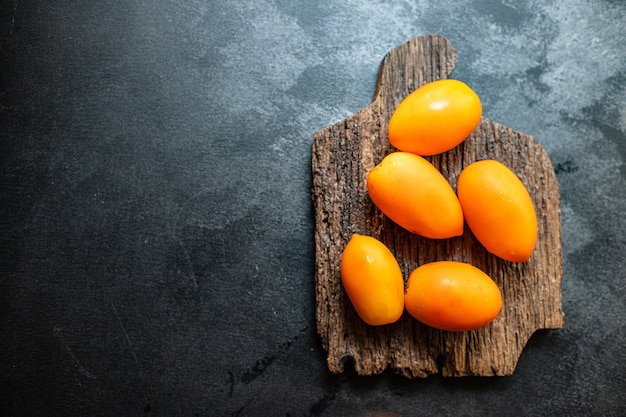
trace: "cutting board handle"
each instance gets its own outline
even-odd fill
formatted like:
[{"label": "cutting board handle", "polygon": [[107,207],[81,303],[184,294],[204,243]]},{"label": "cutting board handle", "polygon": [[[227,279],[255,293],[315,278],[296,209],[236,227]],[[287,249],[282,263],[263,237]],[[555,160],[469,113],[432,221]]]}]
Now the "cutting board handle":
[{"label": "cutting board handle", "polygon": [[457,64],[457,54],[455,49],[447,38],[439,35],[432,35],[413,38],[388,52],[381,61],[373,101],[382,101],[386,107],[395,108],[402,99],[421,86],[432,81],[448,78]]}]

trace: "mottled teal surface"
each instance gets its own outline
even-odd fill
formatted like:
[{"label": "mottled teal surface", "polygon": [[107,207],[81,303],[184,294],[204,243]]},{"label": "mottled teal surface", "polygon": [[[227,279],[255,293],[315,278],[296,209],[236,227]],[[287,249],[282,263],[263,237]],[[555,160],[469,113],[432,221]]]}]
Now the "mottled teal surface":
[{"label": "mottled teal surface", "polygon": [[[626,416],[626,47],[626,4],[622,1],[583,0],[295,1],[84,1],[64,2],[17,0],[0,5],[0,386],[0,414],[14,416],[376,416]],[[565,329],[537,333],[529,342],[512,377],[408,380],[391,374],[364,378],[349,370],[341,375],[330,375],[315,327],[313,216],[310,194],[312,134],[370,104],[380,62],[387,52],[412,37],[437,33],[450,39],[460,59],[451,77],[466,81],[481,97],[486,117],[534,137],[548,151],[561,186],[564,273],[562,286]]]}]

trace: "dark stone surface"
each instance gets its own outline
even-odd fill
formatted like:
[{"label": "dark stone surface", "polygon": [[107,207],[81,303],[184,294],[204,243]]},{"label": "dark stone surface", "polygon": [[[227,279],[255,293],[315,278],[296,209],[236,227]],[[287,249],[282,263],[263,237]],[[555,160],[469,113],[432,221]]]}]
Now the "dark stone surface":
[{"label": "dark stone surface", "polygon": [[[626,414],[626,184],[625,3],[618,1],[449,1],[199,1],[61,2],[17,0],[0,4],[0,416],[88,415],[229,416],[595,415],[618,416]],[[366,378],[329,374],[314,324],[313,241],[310,158],[313,133],[365,107],[372,97],[379,63],[385,53],[411,37],[431,33],[447,36],[456,48],[460,61],[452,77],[468,82],[482,98],[486,117],[533,136],[546,148],[556,168],[562,191],[564,274],[562,286],[566,328],[540,332],[531,338],[512,377],[409,380],[390,374]]]}]

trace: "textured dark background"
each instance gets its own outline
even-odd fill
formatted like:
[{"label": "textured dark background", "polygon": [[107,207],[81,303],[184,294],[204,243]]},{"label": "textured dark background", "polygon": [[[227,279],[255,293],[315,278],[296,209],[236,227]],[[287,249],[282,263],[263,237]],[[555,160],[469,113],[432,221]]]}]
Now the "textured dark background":
[{"label": "textured dark background", "polygon": [[[6,0],[0,6],[0,416],[347,416],[518,415],[623,416],[626,412],[626,57],[625,2],[617,0],[497,1],[357,1],[247,0],[60,1]],[[391,49],[414,36],[433,33],[445,35],[458,50],[459,63],[452,76],[470,84],[482,98],[486,117],[535,137],[546,149],[555,166],[562,193],[564,272],[562,288],[566,328],[533,335],[512,377],[408,380],[389,373],[374,377],[329,374],[314,323],[314,264],[310,158],[313,133],[365,107],[372,98],[380,59]]]}]

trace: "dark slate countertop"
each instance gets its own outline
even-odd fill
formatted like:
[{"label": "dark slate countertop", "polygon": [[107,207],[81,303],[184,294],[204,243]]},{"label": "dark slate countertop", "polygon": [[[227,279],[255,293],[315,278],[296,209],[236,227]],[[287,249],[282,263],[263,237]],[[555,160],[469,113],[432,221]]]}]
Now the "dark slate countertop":
[{"label": "dark slate countertop", "polygon": [[[517,415],[620,416],[626,414],[626,96],[625,4],[620,1],[456,1],[203,1],[60,2],[16,0],[0,4],[0,416],[314,416]],[[405,379],[389,372],[373,377],[358,377],[351,369],[340,375],[329,374],[315,324],[313,210],[310,195],[312,133],[366,107],[372,99],[380,61],[387,52],[412,37],[427,34],[447,36],[460,58],[452,77],[465,81],[480,95],[486,117],[534,137],[548,152],[560,181],[564,264],[562,288],[566,328],[534,334],[510,377]]]}]

